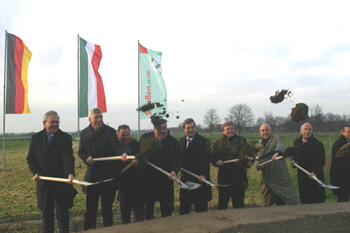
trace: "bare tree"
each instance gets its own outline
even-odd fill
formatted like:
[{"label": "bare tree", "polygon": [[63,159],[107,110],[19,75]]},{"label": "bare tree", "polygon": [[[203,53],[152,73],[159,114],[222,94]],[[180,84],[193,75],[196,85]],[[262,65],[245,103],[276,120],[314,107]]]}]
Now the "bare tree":
[{"label": "bare tree", "polygon": [[217,110],[215,109],[209,109],[205,115],[204,118],[204,125],[208,126],[209,129],[211,134],[211,138],[212,138],[212,134],[214,127],[220,123],[220,118],[217,113]]},{"label": "bare tree", "polygon": [[272,113],[273,112],[266,112],[264,113],[265,123],[268,124],[273,128],[277,125],[276,124],[275,118]]},{"label": "bare tree", "polygon": [[233,123],[236,127],[238,131],[238,134],[241,134],[240,133],[243,128],[254,124],[254,116],[251,108],[246,104],[237,104],[235,105],[229,109],[227,117],[226,116],[225,121],[229,121]]},{"label": "bare tree", "polygon": [[259,117],[256,122],[257,127],[260,127],[265,121],[266,120],[262,117]]},{"label": "bare tree", "polygon": [[286,118],[285,117],[277,116],[275,118],[276,127],[278,130],[278,132],[282,132],[283,124],[286,122]]},{"label": "bare tree", "polygon": [[317,137],[317,134],[320,130],[320,128],[322,124],[324,121],[324,116],[322,107],[318,104],[317,104],[310,108],[310,120],[314,130],[313,130]]},{"label": "bare tree", "polygon": [[345,123],[350,123],[350,114],[343,114],[342,117],[342,121]]}]

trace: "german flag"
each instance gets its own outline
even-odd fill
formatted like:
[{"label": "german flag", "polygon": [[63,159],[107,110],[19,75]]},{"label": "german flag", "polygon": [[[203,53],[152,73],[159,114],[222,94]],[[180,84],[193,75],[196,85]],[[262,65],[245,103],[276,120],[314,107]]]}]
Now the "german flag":
[{"label": "german flag", "polygon": [[28,68],[29,64],[32,54],[29,50],[25,43],[18,37],[9,33],[6,33],[7,49],[7,64],[6,95],[6,114],[17,114],[30,113],[30,109],[28,103],[28,84],[27,80]]}]

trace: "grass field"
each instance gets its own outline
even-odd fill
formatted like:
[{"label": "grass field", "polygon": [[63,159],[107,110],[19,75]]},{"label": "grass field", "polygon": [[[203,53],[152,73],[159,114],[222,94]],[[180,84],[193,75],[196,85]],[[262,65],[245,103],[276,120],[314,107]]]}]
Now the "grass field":
[{"label": "grass field", "polygon": [[[6,142],[6,170],[0,172],[0,232],[41,232],[41,212],[37,209],[36,202],[36,184],[31,180],[32,176],[29,170],[26,162],[26,158],[29,146],[29,140],[13,140],[13,138],[9,138]],[[246,189],[245,207],[261,206],[260,172],[256,171],[253,166],[248,172],[249,182],[250,186]],[[70,212],[71,214],[71,228],[72,232],[82,230],[81,226],[85,207],[85,197],[81,190],[81,186],[75,186],[79,192],[74,201],[74,205]],[[324,133],[318,135],[318,139],[325,145],[326,153],[326,165],[324,169],[326,179],[325,183],[329,184],[330,150],[332,143],[339,137],[339,133]],[[81,167],[78,167],[77,156],[77,141],[73,142],[74,155],[76,159],[76,178],[82,180],[86,170],[86,166],[80,161]],[[298,134],[280,134],[284,139],[287,147],[291,145]],[[213,187],[213,199],[209,203],[209,210],[217,209],[217,189]],[[174,215],[178,215],[179,201],[179,188],[175,184],[175,208]],[[114,201],[115,224],[120,224],[119,203]],[[297,192],[296,170],[291,168],[288,164],[290,174]],[[326,189],[327,198],[326,202],[336,202],[336,198],[332,193],[330,189]],[[247,141],[258,140],[259,138],[258,134],[243,134]],[[217,180],[217,168],[211,166],[211,179],[214,184]],[[214,133],[212,141],[221,136],[219,133]],[[184,134],[173,134],[174,137],[179,138]],[[211,134],[201,134],[209,138]],[[156,209],[156,215],[159,216],[159,209]],[[3,162],[1,158],[1,170],[3,167]],[[290,162],[287,158],[286,163]]]}]

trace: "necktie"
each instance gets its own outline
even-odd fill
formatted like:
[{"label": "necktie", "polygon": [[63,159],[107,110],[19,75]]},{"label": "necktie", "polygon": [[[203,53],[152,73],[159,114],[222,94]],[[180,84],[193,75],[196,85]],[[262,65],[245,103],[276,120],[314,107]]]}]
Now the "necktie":
[{"label": "necktie", "polygon": [[48,139],[49,145],[51,143],[53,136],[54,135],[48,135]]},{"label": "necktie", "polygon": [[191,138],[187,138],[186,149],[187,149],[191,141]]}]

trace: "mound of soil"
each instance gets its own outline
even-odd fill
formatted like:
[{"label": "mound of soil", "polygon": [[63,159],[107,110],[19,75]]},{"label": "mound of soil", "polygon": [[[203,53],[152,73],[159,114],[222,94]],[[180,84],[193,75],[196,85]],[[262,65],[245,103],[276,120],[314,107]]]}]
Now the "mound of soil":
[{"label": "mound of soil", "polygon": [[238,209],[233,209],[210,211],[203,213],[192,213],[188,215],[166,217],[140,222],[86,231],[94,233],[131,232],[141,232],[145,233],[164,232],[172,233],[185,232],[197,233],[210,232],[212,233],[217,232],[224,233],[233,232],[250,233],[279,232],[290,233],[294,232],[303,233],[309,233],[350,232],[350,203],[327,203],[325,204],[310,204],[287,206],[259,207]]}]

